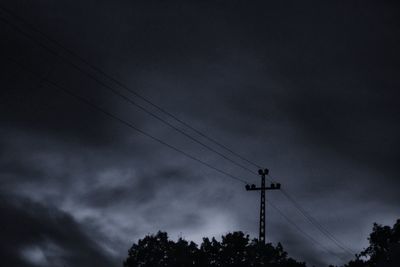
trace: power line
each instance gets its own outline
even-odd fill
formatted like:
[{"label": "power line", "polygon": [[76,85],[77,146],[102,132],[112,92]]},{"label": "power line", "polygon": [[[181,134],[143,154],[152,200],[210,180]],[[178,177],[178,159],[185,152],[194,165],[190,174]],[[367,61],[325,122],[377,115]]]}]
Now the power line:
[{"label": "power line", "polygon": [[134,130],[151,139],[191,159],[230,178],[241,182],[247,185],[247,181],[231,174],[212,165],[172,145],[164,141],[137,127],[131,123],[125,120],[97,105],[93,102],[86,98],[81,96],[62,86],[61,86],[55,82],[50,80],[44,76],[32,70],[21,63],[9,57],[6,57],[7,59],[26,71],[28,73],[38,78],[42,81],[47,83],[75,98],[84,103],[88,105],[94,109]]},{"label": "power line", "polygon": [[[247,184],[246,181],[238,177],[232,175],[209,164],[169,144],[160,139],[153,136],[130,123],[109,112],[101,107],[95,104],[86,98],[82,97],[63,87],[43,76],[35,72],[23,65],[19,62],[15,60],[8,57],[7,59],[11,61],[32,75],[38,77],[40,80],[40,82],[45,82],[61,90],[71,96],[88,105],[98,111],[134,130],[140,133],[145,136],[150,138],[156,141],[161,144],[166,146],[173,150],[182,154],[187,157],[200,163],[206,166],[231,178]],[[313,242],[323,248],[326,252],[331,253],[322,244],[317,241],[304,231],[295,223],[288,217],[277,207],[269,201],[268,204],[272,206],[279,214],[301,233]],[[337,254],[332,253],[337,257]]]},{"label": "power line", "polygon": [[[215,167],[208,163],[203,161],[184,151],[142,130],[135,126],[131,123],[113,114],[84,97],[76,94],[66,88],[61,86],[36,72],[28,68],[19,62],[8,57],[6,58],[32,75],[40,79],[41,82],[45,82],[61,90],[69,95],[86,104],[96,110],[126,126],[159,143],[191,159],[232,179],[236,180],[245,184],[248,182],[227,172]],[[294,222],[288,217],[277,207],[270,201],[268,203],[283,217],[291,224],[301,233],[309,239],[314,243],[318,245],[326,251],[338,257],[337,255],[331,252],[325,248],[322,244],[317,241],[304,231]]]},{"label": "power line", "polygon": [[292,197],[291,197],[289,193],[284,190],[280,190],[286,198],[296,207],[305,218],[323,234],[335,244],[344,251],[352,256],[356,253],[351,250],[351,249],[347,247],[341,242],[332,234],[324,227],[314,218]]},{"label": "power line", "polygon": [[[92,64],[77,53],[70,49],[66,47],[59,42],[50,37],[38,29],[30,23],[3,6],[0,5],[0,9],[21,21],[25,24],[29,26],[32,30],[38,33],[46,39],[60,47],[70,54],[77,58],[88,66],[90,67],[107,78],[134,95],[158,110],[168,116],[190,129],[196,133],[219,147],[224,149],[233,155],[237,157],[251,165],[257,168],[261,168],[260,165],[253,162],[242,155],[232,150],[232,149],[194,127],[189,124],[168,111],[137,92],[133,90],[126,85],[104,71],[98,67]],[[257,173],[251,171],[255,174]]]},{"label": "power line", "polygon": [[6,19],[0,18],[3,21],[12,26],[15,30],[19,32],[31,40],[37,43],[47,51],[58,57],[77,70],[81,72],[89,77],[98,83],[103,87],[109,91],[114,94],[131,104],[135,106],[147,114],[151,116],[179,133],[183,135],[221,157],[235,165],[247,171],[252,174],[257,174],[257,173],[227,156],[195,138],[189,134],[170,123],[154,113],[150,111],[143,106],[137,103],[132,99],[125,95],[119,92],[119,91],[100,80],[92,74],[84,70],[78,65],[62,56],[56,51],[50,48],[27,33],[21,29],[17,26]]},{"label": "power line", "polygon": [[[62,48],[67,52],[75,57],[99,73],[142,100],[173,119],[205,138],[214,144],[224,149],[244,161],[256,167],[260,168],[260,165],[253,162],[212,138],[171,113],[130,88],[102,70],[95,66],[73,51],[64,46],[60,43],[45,34],[36,28],[31,24],[22,18],[18,16],[4,7],[0,6],[1,9],[24,23],[47,40]],[[226,156],[220,152],[207,145],[190,135],[186,132],[178,128],[162,118],[135,102],[130,98],[122,94],[118,91],[103,82],[74,63],[64,58],[57,52],[53,50],[22,30],[14,24],[4,18],[0,18],[5,22],[30,39],[38,43],[42,47],[53,54],[59,57],[78,70],[93,79],[104,87],[125,100],[139,108],[143,111],[180,133],[192,140],[241,168],[255,175],[255,172]],[[316,227],[337,245],[344,250],[350,253],[348,248],[343,245],[328,231],[324,228],[312,217],[302,209],[296,201],[288,195],[286,195],[293,205]],[[239,178],[243,183],[245,181]]]},{"label": "power line", "polygon": [[[169,144],[162,140],[138,128],[131,123],[124,120],[113,114],[89,100],[88,99],[76,94],[64,87],[50,80],[45,76],[43,76],[33,71],[14,59],[7,57],[8,61],[9,60],[32,75],[38,77],[41,82],[45,82],[61,90],[71,96],[88,105],[94,109],[117,121],[151,139],[173,150],[182,154],[187,157],[204,165],[216,171],[225,175],[230,178],[241,182],[247,184],[247,181],[235,176],[230,174],[211,165],[185,152],[174,146]],[[291,224],[301,233],[308,238],[314,243],[318,245],[326,251],[330,253],[324,246],[309,235],[305,232],[294,222],[290,219],[277,207],[270,201],[267,202],[283,217]]]},{"label": "power line", "polygon": [[[265,244],[265,228],[266,224],[265,217],[265,208],[266,198],[265,191],[270,190],[281,190],[281,183],[273,183],[269,186],[265,185],[266,176],[270,174],[268,169],[260,169],[258,172],[261,177],[261,186],[257,187],[256,185],[246,185],[246,191],[261,191],[260,214],[260,225],[259,238],[259,242]],[[297,229],[307,237],[313,242],[321,247],[330,254],[330,251],[317,241],[301,229],[296,223],[291,220],[276,206],[270,201],[267,202],[282,216]]]},{"label": "power line", "polygon": [[333,255],[339,259],[342,260],[337,254],[331,251],[319,242],[306,232],[301,229],[296,223],[287,216],[276,206],[270,201],[267,201],[267,205],[268,204],[274,208],[286,221],[290,224],[299,232],[304,236],[310,240],[311,242],[320,247],[325,251],[328,253]]},{"label": "power line", "polygon": [[[298,211],[318,230],[338,247],[347,253],[352,256],[356,253],[353,251],[345,245],[340,241],[331,233],[324,227],[314,218],[299,204],[299,202],[294,199],[286,190],[282,189],[281,191],[283,194]],[[273,182],[274,181],[273,177],[269,175]]]}]

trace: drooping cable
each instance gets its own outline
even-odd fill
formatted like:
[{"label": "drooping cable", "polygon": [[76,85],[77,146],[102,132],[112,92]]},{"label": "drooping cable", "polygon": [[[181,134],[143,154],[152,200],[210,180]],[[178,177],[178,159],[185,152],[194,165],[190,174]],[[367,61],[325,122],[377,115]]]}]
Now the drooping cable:
[{"label": "drooping cable", "polygon": [[247,185],[248,181],[236,176],[231,174],[212,165],[172,145],[160,139],[141,129],[129,122],[123,119],[101,107],[88,99],[77,94],[63,86],[60,85],[55,82],[50,80],[46,77],[27,67],[21,63],[7,56],[7,59],[26,71],[28,73],[40,79],[40,81],[45,82],[75,98],[96,110],[102,113],[112,119],[130,128],[151,139],[181,154],[188,158],[193,160],[230,178],[241,182]]}]

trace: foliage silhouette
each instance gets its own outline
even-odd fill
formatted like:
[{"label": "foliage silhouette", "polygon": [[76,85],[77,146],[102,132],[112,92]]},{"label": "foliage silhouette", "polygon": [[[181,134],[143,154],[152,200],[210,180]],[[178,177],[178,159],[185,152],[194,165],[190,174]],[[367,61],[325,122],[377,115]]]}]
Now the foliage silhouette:
[{"label": "foliage silhouette", "polygon": [[124,267],[172,267],[194,266],[215,267],[220,266],[245,267],[258,266],[281,267],[306,267],[305,263],[299,262],[288,257],[281,244],[274,246],[270,244],[262,244],[257,242],[257,240],[250,240],[248,235],[241,232],[235,232],[222,236],[221,243],[214,238],[211,239],[205,238],[199,247],[194,242],[188,242],[180,238],[176,242],[169,239],[167,233],[163,232],[159,232],[155,235],[149,235],[140,240],[129,249],[128,253],[128,257],[124,263]]},{"label": "foliage silhouette", "polygon": [[[180,267],[189,266],[222,267],[228,266],[235,267],[253,267],[257,266],[280,267],[306,267],[305,262],[299,262],[289,257],[279,242],[277,245],[259,243],[256,239],[250,240],[249,236],[241,232],[235,232],[222,236],[222,240],[218,241],[214,238],[204,238],[200,246],[192,242],[189,242],[181,238],[176,241],[169,240],[167,233],[163,232],[159,232],[155,235],[149,235],[132,245],[128,252],[128,257],[124,263],[124,267]],[[388,226],[383,226],[375,223],[369,238],[369,246],[343,267],[400,267],[400,218],[392,227]]]},{"label": "foliage silhouette", "polygon": [[383,226],[375,223],[372,232],[369,237],[369,245],[366,249],[356,256],[356,258],[348,263],[343,267],[400,267],[400,218],[394,225],[393,227],[387,226]]}]

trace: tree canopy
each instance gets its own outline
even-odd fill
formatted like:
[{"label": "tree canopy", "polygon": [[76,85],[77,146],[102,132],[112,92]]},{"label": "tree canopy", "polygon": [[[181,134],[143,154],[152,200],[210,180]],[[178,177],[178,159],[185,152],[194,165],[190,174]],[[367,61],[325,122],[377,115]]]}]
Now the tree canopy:
[{"label": "tree canopy", "polygon": [[[128,257],[124,263],[124,267],[183,267],[187,266],[220,267],[228,266],[233,267],[253,267],[257,266],[280,267],[306,267],[305,262],[299,262],[289,257],[279,242],[275,247],[271,244],[261,244],[255,239],[252,240],[242,232],[235,232],[224,235],[220,241],[215,239],[203,238],[202,242],[199,246],[193,242],[189,242],[181,238],[176,241],[170,240],[167,233],[161,231],[154,235],[148,235],[132,245],[128,252]],[[392,227],[388,226],[384,226],[375,223],[369,238],[369,246],[343,267],[400,267],[400,218]]]},{"label": "tree canopy", "polygon": [[392,227],[388,226],[383,226],[379,224],[374,224],[372,232],[368,238],[369,242],[369,246],[364,250],[360,254],[356,255],[356,259],[352,260],[347,264],[343,267],[400,267],[400,219]]},{"label": "tree canopy", "polygon": [[241,232],[234,232],[222,236],[222,240],[218,241],[214,238],[204,238],[202,243],[199,246],[193,242],[189,242],[181,238],[175,242],[169,239],[167,233],[163,232],[159,232],[154,235],[149,235],[141,239],[130,248],[128,252],[128,257],[124,263],[124,267],[167,267],[172,266],[176,267],[193,266],[213,267],[222,266],[243,267],[259,266],[280,267],[306,267],[305,263],[297,261],[288,257],[281,244],[274,246],[271,244],[261,244],[256,239],[250,240],[249,236]]}]

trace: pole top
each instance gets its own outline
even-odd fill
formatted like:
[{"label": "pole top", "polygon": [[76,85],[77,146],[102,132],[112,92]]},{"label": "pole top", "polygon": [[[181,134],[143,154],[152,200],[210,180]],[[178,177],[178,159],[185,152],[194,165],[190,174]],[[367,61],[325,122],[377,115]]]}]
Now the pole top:
[{"label": "pole top", "polygon": [[259,169],[258,171],[259,175],[268,175],[269,171],[266,167],[263,171],[263,169]]}]

